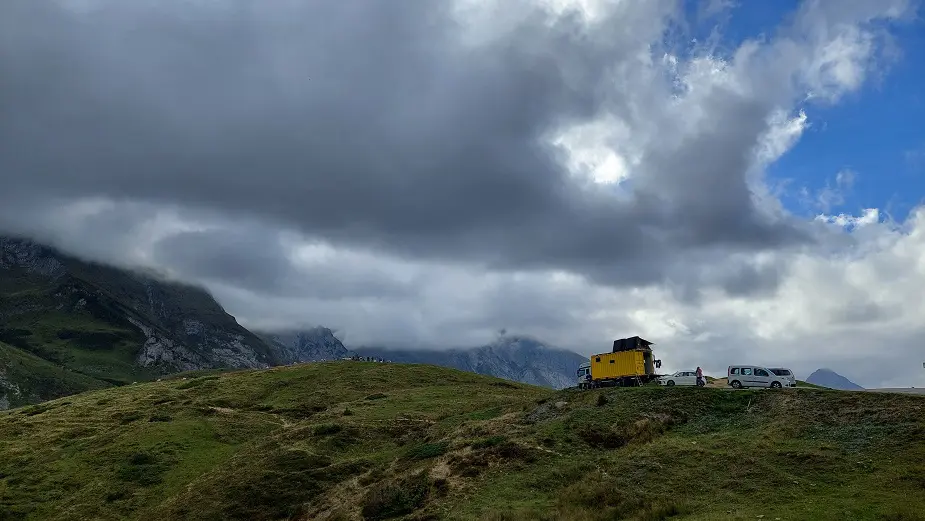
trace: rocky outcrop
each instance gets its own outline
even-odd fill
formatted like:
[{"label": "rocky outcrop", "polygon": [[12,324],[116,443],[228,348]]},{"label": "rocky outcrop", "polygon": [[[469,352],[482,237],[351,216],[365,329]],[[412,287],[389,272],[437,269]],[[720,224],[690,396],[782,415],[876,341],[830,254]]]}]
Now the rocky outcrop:
[{"label": "rocky outcrop", "polygon": [[19,268],[24,270],[28,273],[56,279],[64,275],[66,270],[63,264],[56,258],[47,254],[47,249],[28,241],[0,237],[0,270],[10,270],[14,268]]},{"label": "rocky outcrop", "polygon": [[155,367],[170,368],[175,371],[189,371],[198,369],[208,366],[205,360],[184,346],[178,345],[173,341],[160,335],[151,327],[134,318],[127,319],[138,328],[145,335],[145,341],[136,359],[141,367]]},{"label": "rocky outcrop", "polygon": [[0,410],[5,410],[10,408],[11,403],[15,402],[22,394],[19,386],[6,378],[6,373],[7,369],[0,363]]}]

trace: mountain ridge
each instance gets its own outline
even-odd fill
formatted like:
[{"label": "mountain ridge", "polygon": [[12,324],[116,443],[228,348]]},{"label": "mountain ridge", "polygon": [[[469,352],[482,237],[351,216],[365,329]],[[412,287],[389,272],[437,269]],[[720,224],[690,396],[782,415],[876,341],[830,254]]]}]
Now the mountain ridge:
[{"label": "mountain ridge", "polygon": [[[0,362],[0,402],[12,405],[35,402],[59,396],[60,392],[35,384],[36,380],[27,377],[30,369],[47,375],[50,370],[40,360],[92,379],[93,388],[97,382],[115,385],[153,379],[161,375],[190,370],[220,368],[256,368],[279,364],[272,348],[238,323],[203,288],[154,278],[147,274],[84,261],[26,239],[0,237],[0,339],[11,358]],[[20,365],[13,369],[14,357]]]},{"label": "mountain ridge", "polygon": [[526,335],[505,335],[486,345],[469,348],[456,348],[447,350],[401,349],[366,346],[354,349],[360,356],[370,356],[410,363],[427,363],[521,382],[556,389],[561,389],[575,385],[575,372],[580,364],[589,359],[572,351],[551,346],[533,337]]}]

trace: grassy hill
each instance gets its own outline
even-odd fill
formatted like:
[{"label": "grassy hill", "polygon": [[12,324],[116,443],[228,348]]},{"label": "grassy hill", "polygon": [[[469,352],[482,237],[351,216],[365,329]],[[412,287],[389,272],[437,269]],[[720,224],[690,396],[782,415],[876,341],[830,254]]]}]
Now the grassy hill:
[{"label": "grassy hill", "polygon": [[922,397],[809,389],[738,391],[663,387],[558,392],[432,366],[334,362],[252,371],[189,375],[164,381],[101,390],[0,413],[0,519],[461,519],[509,520],[718,519],[925,520],[925,401]]}]

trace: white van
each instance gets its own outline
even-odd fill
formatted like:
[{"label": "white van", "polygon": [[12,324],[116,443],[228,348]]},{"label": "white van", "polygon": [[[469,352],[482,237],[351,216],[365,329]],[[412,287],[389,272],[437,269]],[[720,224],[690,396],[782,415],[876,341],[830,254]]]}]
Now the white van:
[{"label": "white van", "polygon": [[729,366],[727,372],[727,381],[730,386],[736,389],[752,387],[778,388],[787,387],[795,387],[795,383],[791,384],[790,380],[784,376],[779,376],[770,369],[762,366],[737,365],[735,366]]},{"label": "white van", "polygon": [[786,379],[790,387],[796,387],[797,383],[796,379],[793,373],[790,369],[786,368],[780,368],[770,367],[770,371],[776,375],[785,379]]}]

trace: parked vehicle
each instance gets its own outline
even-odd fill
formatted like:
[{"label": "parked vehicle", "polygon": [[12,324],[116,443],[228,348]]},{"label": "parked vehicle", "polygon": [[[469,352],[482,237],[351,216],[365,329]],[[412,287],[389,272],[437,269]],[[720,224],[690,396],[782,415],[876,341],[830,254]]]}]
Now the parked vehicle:
[{"label": "parked vehicle", "polygon": [[761,366],[745,365],[738,365],[734,366],[729,366],[727,370],[727,381],[730,386],[737,389],[752,387],[764,387],[771,388],[794,387],[795,383],[791,384],[791,381],[785,376],[779,376],[770,369]]},{"label": "parked vehicle", "polygon": [[650,346],[654,344],[637,336],[613,341],[613,352],[592,355],[588,362],[581,364],[578,370],[579,388],[590,388],[608,386],[636,386],[645,384],[657,378],[656,369],[661,368],[661,360],[655,360]]},{"label": "parked vehicle", "polygon": [[773,367],[769,369],[777,376],[787,379],[790,387],[797,387],[797,381],[791,370],[786,368],[773,368]]},{"label": "parked vehicle", "polygon": [[698,385],[696,374],[696,372],[692,370],[683,370],[670,375],[658,377],[658,382],[660,385],[671,386],[693,386]]},{"label": "parked vehicle", "polygon": [[583,362],[579,367],[577,373],[577,383],[579,388],[583,388],[588,387],[591,381],[591,375],[590,362]]}]

